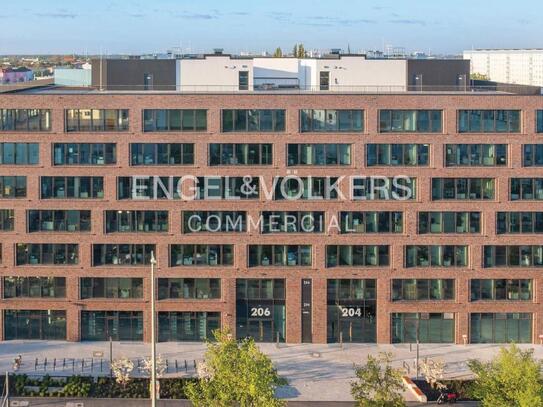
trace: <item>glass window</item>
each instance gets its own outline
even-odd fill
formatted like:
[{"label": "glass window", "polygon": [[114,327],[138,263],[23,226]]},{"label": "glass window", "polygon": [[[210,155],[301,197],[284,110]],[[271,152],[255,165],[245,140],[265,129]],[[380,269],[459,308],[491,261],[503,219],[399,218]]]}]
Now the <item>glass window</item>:
[{"label": "glass window", "polygon": [[490,200],[494,199],[494,179],[488,178],[432,178],[432,200]]},{"label": "glass window", "polygon": [[40,179],[40,191],[41,199],[100,199],[104,197],[103,182],[103,177],[69,177],[58,176],[56,177],[42,177]]},{"label": "glass window", "polygon": [[27,243],[16,243],[16,266],[27,265],[71,265],[79,263],[79,244],[51,244],[41,243],[37,244]]},{"label": "glass window", "polygon": [[447,144],[445,147],[445,162],[446,166],[503,166],[507,165],[507,144]]},{"label": "glass window", "polygon": [[28,132],[51,131],[51,111],[48,109],[0,109],[0,131],[19,131]]},{"label": "glass window", "polygon": [[156,246],[153,244],[92,244],[92,266],[126,266],[124,267],[149,265],[151,258],[151,252],[154,252],[156,257]]},{"label": "glass window", "polygon": [[442,110],[379,110],[379,131],[383,133],[386,132],[417,132],[421,133],[434,132],[442,132]]},{"label": "glass window", "polygon": [[366,144],[366,164],[368,167],[375,166],[427,166],[429,158],[429,144]]},{"label": "glass window", "polygon": [[496,212],[496,233],[499,234],[520,233],[524,234],[539,233],[543,233],[543,212]]},{"label": "glass window", "polygon": [[126,232],[128,233],[149,232],[167,232],[169,228],[168,217],[168,211],[135,211],[109,210],[105,212],[105,229],[106,233]]},{"label": "glass window", "polygon": [[0,198],[10,199],[17,198],[26,198],[27,194],[27,180],[26,176],[0,176]]},{"label": "glass window", "polygon": [[334,166],[351,164],[351,144],[287,144],[287,166],[308,165],[325,165]]},{"label": "glass window", "polygon": [[273,152],[272,144],[227,144],[211,143],[209,146],[209,166],[226,165],[271,165],[273,162],[272,150]]},{"label": "glass window", "polygon": [[392,343],[414,343],[418,341],[422,343],[454,343],[455,319],[454,313],[391,313],[391,329]]},{"label": "glass window", "polygon": [[418,234],[437,233],[480,233],[481,227],[481,212],[418,212]]},{"label": "glass window", "polygon": [[175,244],[170,246],[170,267],[187,266],[232,266],[234,263],[234,256],[233,245],[209,245],[203,244],[199,245],[195,244]]},{"label": "glass window", "polygon": [[520,133],[520,110],[458,110],[458,133],[478,133],[482,132],[501,133],[507,132],[510,133]]},{"label": "glass window", "polygon": [[143,278],[110,278],[86,277],[80,279],[80,299],[103,298],[132,299],[139,299],[143,298]]},{"label": "glass window", "polygon": [[279,109],[240,109],[236,110],[228,109],[221,110],[222,124],[222,132],[285,132],[285,110]]},{"label": "glass window", "polygon": [[503,245],[497,246],[488,245],[483,247],[483,267],[487,268],[496,267],[543,267],[543,246],[535,245],[528,245],[524,246],[514,245],[507,246]]},{"label": "glass window", "polygon": [[470,343],[532,343],[532,314],[528,313],[470,313]]},{"label": "glass window", "polygon": [[9,165],[34,165],[39,163],[39,143],[0,143],[0,164]]},{"label": "glass window", "polygon": [[213,340],[213,332],[221,327],[220,312],[158,312],[158,342],[164,342],[171,341],[180,342],[184,341],[199,342],[209,340]]},{"label": "glass window", "polygon": [[455,283],[454,279],[392,279],[392,301],[397,301],[416,300],[420,301],[431,300],[454,300],[454,287]]},{"label": "glass window", "polygon": [[312,249],[310,245],[249,245],[248,250],[248,267],[286,266],[312,266]]},{"label": "glass window", "polygon": [[201,109],[143,109],[143,132],[149,132],[172,131],[178,132],[187,131],[194,132],[207,131],[207,110]]},{"label": "glass window", "polygon": [[12,310],[6,309],[4,312],[4,340],[66,340],[66,311],[48,310]]},{"label": "glass window", "polygon": [[348,266],[365,267],[369,266],[384,267],[389,265],[389,246],[383,245],[328,245],[326,248],[326,267],[335,267]]},{"label": "glass window", "polygon": [[27,229],[29,233],[36,232],[49,232],[53,231],[64,232],[89,232],[91,229],[91,210],[27,210]]},{"label": "glass window", "polygon": [[407,245],[405,248],[405,268],[416,267],[466,267],[468,264],[468,246],[438,245],[423,246],[421,245]]},{"label": "glass window", "polygon": [[64,277],[4,277],[4,298],[46,298],[64,298],[66,295],[66,282]]},{"label": "glass window", "polygon": [[120,341],[143,341],[143,312],[139,311],[81,311],[81,341],[105,341],[109,340]]},{"label": "glass window", "polygon": [[92,132],[115,131],[128,131],[128,109],[67,109],[65,112],[65,128],[66,132]]},{"label": "glass window", "polygon": [[403,233],[403,212],[376,212],[368,211],[366,212],[340,212],[340,229],[341,233]]},{"label": "glass window", "polygon": [[220,279],[214,278],[158,278],[158,300],[171,299],[217,299],[221,298],[221,290]]},{"label": "glass window", "polygon": [[130,143],[130,149],[131,165],[135,166],[142,165],[190,165],[194,163],[194,144],[190,143]]},{"label": "glass window", "polygon": [[327,110],[305,109],[300,111],[300,132],[363,132],[364,123],[363,116],[363,110]]},{"label": "glass window", "polygon": [[515,200],[543,200],[543,178],[510,178],[510,199],[514,201]]}]

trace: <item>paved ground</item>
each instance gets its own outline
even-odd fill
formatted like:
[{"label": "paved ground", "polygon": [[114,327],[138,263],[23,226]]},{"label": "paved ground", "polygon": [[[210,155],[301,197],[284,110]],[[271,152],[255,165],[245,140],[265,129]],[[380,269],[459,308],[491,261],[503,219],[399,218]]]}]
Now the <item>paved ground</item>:
[{"label": "paved ground", "polygon": [[[380,351],[388,351],[394,353],[394,365],[408,369],[411,376],[415,375],[414,363],[416,354],[414,345],[410,351],[409,345],[345,345],[342,350],[339,345],[282,345],[278,348],[273,344],[260,344],[261,349],[271,357],[278,369],[280,375],[288,379],[290,385],[280,389],[280,396],[290,400],[303,401],[351,401],[349,382],[354,378],[353,362],[359,364],[365,361],[367,354],[375,354]],[[74,373],[90,375],[108,374],[109,342],[97,342],[75,343],[56,341],[9,341],[0,344],[0,372],[12,371],[12,361],[16,355],[21,354],[24,362],[18,372],[32,374],[70,375]],[[452,378],[470,377],[466,362],[469,358],[490,359],[499,349],[499,345],[420,345],[420,358],[429,357],[446,361],[446,376]],[[169,361],[167,376],[182,376],[194,374],[193,361],[202,359],[206,347],[199,343],[159,343],[156,351]],[[140,343],[125,343],[113,342],[113,358],[124,356],[136,360],[150,354],[149,345]],[[536,357],[543,358],[543,346],[533,345],[521,345],[522,348],[534,348]],[[100,372],[100,356],[92,358],[95,352],[103,352],[102,372]],[[184,360],[188,360],[188,371],[185,373]],[[414,397],[406,393],[406,400],[413,401]],[[56,367],[53,372],[53,362],[56,358]],[[178,371],[175,370],[175,359],[178,363]],[[47,356],[47,367],[43,362]],[[81,364],[81,358],[85,358],[85,363]],[[39,359],[35,367],[35,358]],[[76,361],[72,365],[72,358]]]}]

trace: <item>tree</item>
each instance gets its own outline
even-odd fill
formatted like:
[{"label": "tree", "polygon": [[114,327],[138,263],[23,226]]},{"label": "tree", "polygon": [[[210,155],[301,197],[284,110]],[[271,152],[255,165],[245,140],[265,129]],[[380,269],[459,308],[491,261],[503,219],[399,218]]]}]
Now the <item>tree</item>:
[{"label": "tree", "polygon": [[401,394],[404,387],[400,370],[396,369],[391,366],[392,354],[387,352],[382,352],[376,357],[368,355],[366,364],[355,368],[355,372],[358,380],[351,383],[351,394],[356,401],[358,406],[363,407],[402,407],[406,405]]},{"label": "tree", "polygon": [[252,339],[244,339],[238,342],[228,331],[214,331],[215,342],[208,342],[204,362],[199,364],[197,368],[199,381],[187,384],[186,394],[195,407],[279,407],[285,405],[284,401],[275,398],[275,389],[280,383],[280,379],[270,359],[259,350]]},{"label": "tree", "polygon": [[471,73],[470,78],[470,79],[475,80],[489,81],[490,79],[490,77],[488,75],[480,73],[474,72],[476,73]]},{"label": "tree", "polygon": [[111,365],[112,372],[116,380],[116,382],[123,386],[123,387],[127,385],[130,380],[130,375],[134,368],[134,363],[129,359],[123,356],[122,358],[114,360]]},{"label": "tree", "polygon": [[445,364],[443,361],[430,359],[423,359],[419,365],[422,374],[425,378],[427,383],[433,388],[438,388],[438,389],[446,387],[440,382],[443,378],[445,368]]},{"label": "tree", "polygon": [[300,43],[301,44],[296,44],[294,45],[292,53],[294,57],[300,58],[304,58],[307,57],[307,53],[305,50],[304,45]]},{"label": "tree", "polygon": [[540,371],[543,366],[541,361],[536,361],[533,356],[533,350],[524,351],[513,344],[508,348],[502,347],[497,356],[489,362],[482,362],[478,360],[468,360],[468,366],[476,376],[472,389],[472,395],[476,398],[481,400],[483,407],[526,407],[543,406],[543,381]]},{"label": "tree", "polygon": [[278,58],[282,57],[283,55],[282,49],[279,47],[277,47],[273,55],[273,57]]}]

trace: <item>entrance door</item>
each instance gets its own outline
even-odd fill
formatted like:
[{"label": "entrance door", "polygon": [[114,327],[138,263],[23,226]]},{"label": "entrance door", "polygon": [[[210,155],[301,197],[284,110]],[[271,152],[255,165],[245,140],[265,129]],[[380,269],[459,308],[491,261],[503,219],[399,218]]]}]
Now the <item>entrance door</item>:
[{"label": "entrance door", "polygon": [[41,335],[40,318],[32,317],[31,316],[28,320],[28,336],[26,336],[30,339],[42,339]]},{"label": "entrance door", "polygon": [[248,320],[248,332],[251,337],[257,342],[274,342],[273,321],[271,320]]}]

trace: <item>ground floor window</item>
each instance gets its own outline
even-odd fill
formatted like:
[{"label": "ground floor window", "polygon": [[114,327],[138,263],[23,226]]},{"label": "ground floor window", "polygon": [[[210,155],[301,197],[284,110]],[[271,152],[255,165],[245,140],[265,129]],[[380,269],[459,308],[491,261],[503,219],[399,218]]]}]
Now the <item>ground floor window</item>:
[{"label": "ground floor window", "polygon": [[220,312],[158,312],[158,342],[177,341],[204,341],[208,339],[213,339],[213,331],[220,328]]},{"label": "ground floor window", "polygon": [[454,343],[454,328],[455,322],[453,313],[391,313],[391,331],[392,343],[414,343],[418,340],[422,343]]},{"label": "ground floor window", "polygon": [[44,310],[5,310],[4,315],[4,332],[5,340],[14,340],[18,339],[33,340],[66,340],[66,311]]},{"label": "ground floor window", "polygon": [[236,332],[237,338],[251,337],[258,342],[275,342],[278,337],[281,342],[285,342],[286,318],[285,293],[285,280],[281,279],[238,279],[236,283]]},{"label": "ground floor window", "polygon": [[82,311],[81,316],[81,341],[106,341],[110,339],[117,341],[143,341],[143,312],[139,311]]},{"label": "ground floor window", "polygon": [[376,343],[376,280],[372,279],[338,279],[338,280],[327,280],[327,342],[332,343],[339,342],[372,343]]},{"label": "ground floor window", "polygon": [[470,316],[470,343],[506,343],[510,342],[521,343],[532,343],[532,313],[472,313]]}]

